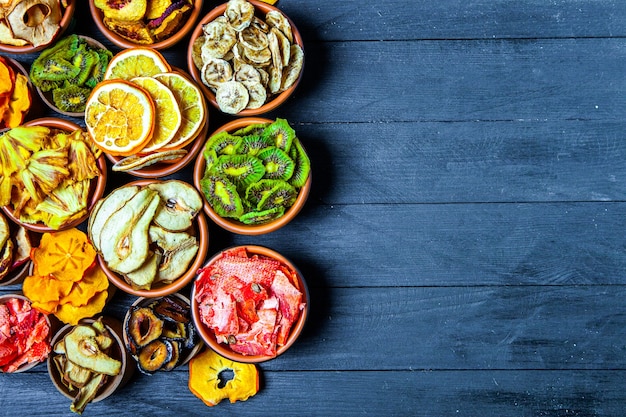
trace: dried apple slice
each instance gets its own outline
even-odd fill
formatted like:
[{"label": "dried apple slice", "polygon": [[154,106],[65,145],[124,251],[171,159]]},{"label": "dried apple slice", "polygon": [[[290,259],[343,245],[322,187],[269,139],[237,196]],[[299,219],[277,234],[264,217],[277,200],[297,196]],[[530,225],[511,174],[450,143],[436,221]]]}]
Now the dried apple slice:
[{"label": "dried apple slice", "polygon": [[202,198],[195,188],[184,182],[175,180],[171,180],[163,182],[150,184],[148,188],[157,191],[161,199],[161,203],[154,218],[154,223],[163,228],[172,231],[183,231],[192,226],[192,221],[203,206],[203,202]]}]

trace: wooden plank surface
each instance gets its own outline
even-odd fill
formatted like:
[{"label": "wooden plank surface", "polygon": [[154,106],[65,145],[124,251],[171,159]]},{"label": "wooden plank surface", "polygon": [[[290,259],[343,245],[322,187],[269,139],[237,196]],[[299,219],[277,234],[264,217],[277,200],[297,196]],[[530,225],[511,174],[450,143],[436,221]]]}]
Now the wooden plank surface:
[{"label": "wooden plank surface", "polygon": [[[311,294],[311,315],[301,339],[281,358],[259,365],[262,375],[261,392],[246,402],[208,408],[187,389],[187,368],[149,377],[137,374],[128,385],[106,401],[89,405],[84,415],[247,415],[524,416],[618,416],[626,409],[623,381],[626,376],[626,255],[625,126],[626,102],[626,2],[607,0],[524,1],[394,0],[373,3],[281,0],[278,5],[296,23],[305,40],[306,61],[303,81],[288,102],[265,117],[285,117],[294,125],[313,162],[313,189],[304,209],[293,223],[269,235],[248,237],[230,234],[210,224],[209,254],[232,245],[254,243],[274,248],[294,261],[306,277]],[[43,365],[21,375],[0,375],[0,415],[69,415],[69,401],[56,392]],[[79,2],[74,31],[99,39],[116,51],[93,27],[86,2]],[[118,291],[104,313],[121,319],[134,298]],[[163,53],[172,64],[185,69],[187,42]],[[135,178],[109,172],[107,191]],[[209,124],[212,129],[233,118],[211,111]],[[171,177],[191,181],[191,166]],[[27,66],[37,54],[11,56]],[[0,288],[0,294],[20,290],[14,286]],[[205,0],[205,13],[219,3]]]}]

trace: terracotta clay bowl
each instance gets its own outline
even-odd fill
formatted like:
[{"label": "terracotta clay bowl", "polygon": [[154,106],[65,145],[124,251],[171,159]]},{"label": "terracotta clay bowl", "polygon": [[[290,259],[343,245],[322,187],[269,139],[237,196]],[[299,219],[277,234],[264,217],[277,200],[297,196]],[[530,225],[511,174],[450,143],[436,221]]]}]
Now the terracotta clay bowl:
[{"label": "terracotta clay bowl", "polygon": [[62,35],[68,28],[71,25],[76,6],[76,0],[67,0],[67,7],[62,12],[62,16],[59,29],[51,40],[47,43],[36,46],[36,47],[31,44],[21,46],[17,46],[0,43],[0,51],[13,54],[26,54],[41,51],[53,43],[62,36]]},{"label": "terracotta clay bowl", "polygon": [[[100,174],[96,179],[91,181],[87,211],[83,216],[61,226],[58,230],[65,230],[77,226],[88,218],[90,211],[103,194],[106,186],[107,176],[106,158],[102,155],[96,160]],[[70,121],[58,118],[41,118],[26,122],[24,126],[44,126],[71,132],[77,129],[83,129],[78,125]],[[2,208],[6,215],[14,221],[29,230],[40,233],[56,231],[42,223],[28,223],[22,222],[14,216],[13,208],[8,206],[3,206]]]},{"label": "terracotta clay bowl", "polygon": [[[312,180],[310,174],[308,179],[304,186],[299,190],[298,196],[295,202],[281,217],[273,221],[267,223],[256,225],[247,225],[235,219],[222,217],[218,215],[205,198],[204,205],[204,211],[214,222],[224,229],[231,232],[243,235],[257,235],[266,234],[278,230],[292,221],[304,206],[309,194]],[[234,120],[218,128],[211,136],[223,131],[234,132],[251,124],[266,123],[272,123],[272,120],[258,117],[248,117]],[[193,175],[196,188],[202,193],[201,181],[205,172],[206,160],[202,152],[196,158]]]},{"label": "terracotta clay bowl", "polygon": [[193,8],[185,19],[185,23],[180,27],[170,36],[164,39],[149,45],[136,43],[124,38],[108,28],[103,22],[104,14],[100,9],[95,6],[95,0],[89,0],[89,5],[94,22],[103,35],[115,45],[123,49],[131,48],[139,46],[146,46],[154,49],[161,50],[169,48],[175,45],[185,38],[188,33],[194,28],[196,21],[200,15],[203,5],[203,0],[193,0]]},{"label": "terracotta clay bowl", "polygon": [[[123,332],[121,322],[113,317],[102,316],[102,320],[105,327],[113,337],[114,343],[108,355],[122,363],[120,373],[115,376],[109,376],[103,387],[99,387],[96,396],[89,403],[95,403],[104,400],[109,397],[125,385],[131,378],[135,371],[135,367],[132,358],[130,358],[125,348],[122,336]],[[54,362],[54,358],[58,355],[53,351],[48,358],[47,363],[48,372],[51,380],[58,391],[64,396],[71,400],[75,397],[76,391],[70,392],[68,388],[64,385],[61,379],[62,377]],[[59,329],[52,339],[52,344],[53,350],[56,343],[60,341],[69,333],[73,330],[75,326],[67,324]],[[94,318],[90,318],[81,320],[78,325],[85,324],[89,325],[96,321]]]},{"label": "terracotta clay bowl", "polygon": [[[208,224],[204,213],[199,212],[193,222],[192,228],[199,243],[199,247],[195,257],[184,274],[169,284],[155,286],[149,289],[136,289],[127,282],[122,275],[110,269],[105,261],[100,254],[96,257],[99,263],[111,283],[116,287],[129,294],[141,297],[152,298],[165,296],[179,291],[192,281],[195,276],[196,272],[202,265],[204,261],[208,250],[209,240]],[[160,181],[144,179],[130,182],[126,186],[133,185],[137,185],[141,186]]]},{"label": "terracotta clay bowl", "polygon": [[[51,91],[44,92],[39,88],[35,86],[36,91],[44,104],[54,111],[58,113],[66,116],[80,118],[84,117],[84,112],[71,112],[62,110],[58,108],[54,102],[53,96],[53,92]],[[104,45],[96,40],[86,36],[80,35],[78,36],[88,44],[93,47],[101,49],[108,49]]]},{"label": "terracotta clay bowl", "polygon": [[[194,63],[193,52],[194,41],[203,34],[203,26],[219,17],[223,15],[226,8],[227,3],[223,3],[213,9],[200,20],[191,34],[187,55],[187,61],[189,72],[201,88],[209,102],[217,109],[219,110],[215,94],[209,87],[202,82],[201,71]],[[303,67],[297,80],[291,87],[273,97],[263,105],[255,109],[245,109],[236,114],[238,116],[247,116],[260,115],[272,111],[284,103],[294,92],[302,77],[304,70],[304,62]],[[259,18],[264,18],[267,13],[271,11],[278,11],[285,15],[291,27],[294,43],[299,45],[304,52],[304,47],[302,38],[296,26],[289,18],[276,7],[260,1],[254,0],[248,0],[255,8],[255,13]]]},{"label": "terracotta clay bowl", "polygon": [[[20,299],[29,302],[31,301],[20,292],[0,295],[0,305],[4,304],[11,299]],[[44,361],[36,362],[25,363],[16,370],[11,373],[21,373],[30,370]],[[52,339],[55,328],[48,315],[44,314],[45,319],[49,329],[49,333],[47,338],[49,341]],[[0,375],[2,372],[0,370]]]},{"label": "terracotta clay bowl", "polygon": [[267,361],[275,358],[285,353],[296,341],[300,335],[305,325],[308,314],[310,301],[308,289],[305,280],[300,272],[291,261],[276,251],[266,247],[251,245],[244,245],[224,250],[218,253],[208,260],[204,267],[212,265],[222,257],[227,250],[238,250],[245,249],[249,256],[258,255],[276,260],[280,262],[288,268],[296,273],[297,279],[296,286],[303,295],[301,300],[306,304],[293,324],[289,334],[284,345],[277,347],[276,356],[254,355],[245,355],[235,352],[228,347],[228,344],[219,343],[216,339],[214,332],[206,325],[202,322],[198,300],[196,300],[196,286],[201,275],[197,277],[192,288],[191,298],[193,319],[197,329],[201,337],[208,346],[222,356],[237,362],[250,363],[258,363]]},{"label": "terracotta clay bowl", "polygon": [[[162,297],[152,298],[140,297],[135,300],[127,312],[124,319],[123,326],[124,330],[123,335],[124,342],[127,349],[131,355],[138,362],[137,357],[133,355],[131,337],[129,334],[129,323],[132,311],[136,308],[149,307],[154,303],[159,302],[164,298]],[[191,337],[196,340],[192,348],[186,348],[181,345],[185,342],[180,342],[179,347],[181,355],[179,360],[173,369],[186,364],[199,352],[203,345],[202,340],[192,334]],[[193,326],[193,323],[191,315],[191,303],[188,298],[179,293],[173,293],[168,296],[176,299],[189,308],[188,312],[189,326]],[[138,365],[138,369],[149,374],[160,371],[160,369],[152,372],[147,372]],[[162,318],[163,322],[167,324],[168,318]],[[165,339],[168,337],[164,336],[162,337]]]}]

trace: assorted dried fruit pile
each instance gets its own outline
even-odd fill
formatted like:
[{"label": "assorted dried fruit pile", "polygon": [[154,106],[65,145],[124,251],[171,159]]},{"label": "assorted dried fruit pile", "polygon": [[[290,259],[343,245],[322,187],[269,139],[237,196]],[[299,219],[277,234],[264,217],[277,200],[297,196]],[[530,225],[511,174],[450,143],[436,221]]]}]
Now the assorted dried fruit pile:
[{"label": "assorted dried fruit pile", "polygon": [[246,109],[255,109],[260,107],[276,95],[290,88],[298,79],[302,70],[304,61],[304,51],[294,40],[292,28],[286,16],[275,10],[269,12],[262,18],[255,15],[255,7],[246,0],[230,0],[223,15],[208,23],[203,28],[203,34],[193,42],[193,62],[200,72],[203,83],[215,93],[216,101],[221,111],[231,114],[236,114]]},{"label": "assorted dried fruit pile", "polygon": [[294,131],[286,120],[278,118],[275,122],[264,124],[253,124],[232,133],[224,131],[214,135],[208,140],[203,153],[206,161],[205,173],[201,182],[202,191],[214,211],[221,217],[232,218],[245,224],[256,225],[266,223],[280,218],[295,201],[301,188],[305,185],[310,173],[310,161]]},{"label": "assorted dried fruit pile", "polygon": [[95,260],[96,252],[84,233],[76,228],[72,228],[58,232],[43,234],[39,246],[32,249],[33,274],[25,278],[22,288],[24,295],[30,299],[34,307],[47,314],[53,314],[64,323],[75,325],[82,319],[92,317],[101,312],[105,305],[108,295],[109,282],[105,274]]},{"label": "assorted dried fruit pile", "polygon": [[31,105],[32,101],[31,93],[28,84],[28,77],[18,71],[13,67],[8,59],[0,56],[0,129],[16,127],[22,124]]},{"label": "assorted dried fruit pile", "polygon": [[202,323],[214,333],[217,342],[227,345],[231,351],[245,355],[259,355],[275,357],[277,353],[277,348],[284,345],[294,324],[306,306],[302,290],[299,286],[296,272],[278,260],[256,254],[249,253],[244,249],[232,249],[226,251],[213,263],[201,269],[195,282],[195,295]]},{"label": "assorted dried fruit pile", "polygon": [[85,122],[88,130],[96,145],[109,155],[129,157],[119,160],[112,169],[116,171],[125,171],[137,169],[159,162],[180,158],[188,152],[184,148],[196,138],[206,122],[206,107],[201,91],[193,82],[179,72],[174,72],[160,52],[147,48],[133,48],[124,50],[113,57],[106,71],[103,82],[96,85],[87,103],[85,114]]},{"label": "assorted dried fruit pile", "polygon": [[141,372],[150,375],[157,371],[170,371],[183,362],[194,347],[197,341],[196,331],[191,319],[190,303],[174,296],[166,296],[159,299],[154,300],[132,307],[128,314],[124,329],[126,336],[128,350],[137,362],[138,368]]},{"label": "assorted dried fruit pile", "polygon": [[67,112],[80,113],[84,111],[87,100],[93,88],[99,82],[103,80],[105,71],[112,56],[110,51],[93,45],[78,35],[72,34],[58,42],[53,46],[46,49],[33,61],[30,71],[30,77],[33,84],[43,92],[52,94],[52,101],[58,109]]},{"label": "assorted dried fruit pile", "polygon": [[0,10],[0,43],[15,46],[23,46],[30,45],[37,47],[51,42],[60,29],[60,25],[64,11],[67,4],[67,0],[3,0]]},{"label": "assorted dried fruit pile", "polygon": [[87,134],[81,129],[69,132],[43,126],[18,126],[0,134],[0,206],[9,206],[13,211],[14,217],[23,223],[35,224],[40,222],[53,229],[58,229],[62,226],[86,215],[92,182],[101,174],[96,161],[101,153]]},{"label": "assorted dried fruit pile", "polygon": [[121,355],[121,348],[103,321],[101,317],[89,324],[84,323],[74,326],[62,339],[55,343],[53,349],[54,355],[52,359],[62,383],[74,398],[70,407],[71,411],[80,414],[84,411],[85,407],[95,398],[110,378],[119,375],[122,369],[122,362],[118,359]]},{"label": "assorted dried fruit pile", "polygon": [[46,359],[50,351],[50,326],[44,314],[32,307],[29,301],[19,298],[12,298],[0,305],[0,371],[8,373],[15,372],[22,366],[29,363],[40,362]]},{"label": "assorted dried fruit pile", "polygon": [[144,44],[149,45],[167,38],[177,32],[184,23],[194,7],[193,1],[189,0],[129,0],[123,1],[95,0],[95,5],[104,15],[103,22],[111,31],[123,38],[138,44]]},{"label": "assorted dried fruit pile", "polygon": [[30,259],[31,242],[29,234],[25,228],[18,225],[15,233],[11,230],[12,228],[4,216],[0,212],[0,282],[6,278],[14,271],[18,268],[23,267],[26,262]]},{"label": "assorted dried fruit pile", "polygon": [[88,224],[88,231],[90,239],[109,269],[122,275],[129,285],[136,289],[148,289],[168,284],[183,275],[200,247],[193,228],[193,221],[202,207],[202,200],[195,188],[182,181],[170,180],[151,183],[145,186],[127,185],[116,189],[105,198],[100,200],[91,212]]}]

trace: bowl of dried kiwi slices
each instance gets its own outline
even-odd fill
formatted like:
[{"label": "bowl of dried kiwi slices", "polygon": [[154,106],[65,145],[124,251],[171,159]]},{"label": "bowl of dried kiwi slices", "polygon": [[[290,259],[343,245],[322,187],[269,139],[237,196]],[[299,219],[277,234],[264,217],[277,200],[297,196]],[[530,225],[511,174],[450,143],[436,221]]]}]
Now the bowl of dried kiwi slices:
[{"label": "bowl of dried kiwi slices", "polygon": [[253,117],[233,120],[217,129],[205,143],[203,152],[198,155],[194,168],[194,184],[204,197],[204,212],[219,226],[234,233],[245,235],[258,235],[272,232],[288,224],[302,209],[308,197],[311,185],[311,171],[310,160],[301,142],[287,120],[279,118],[275,120]]}]

